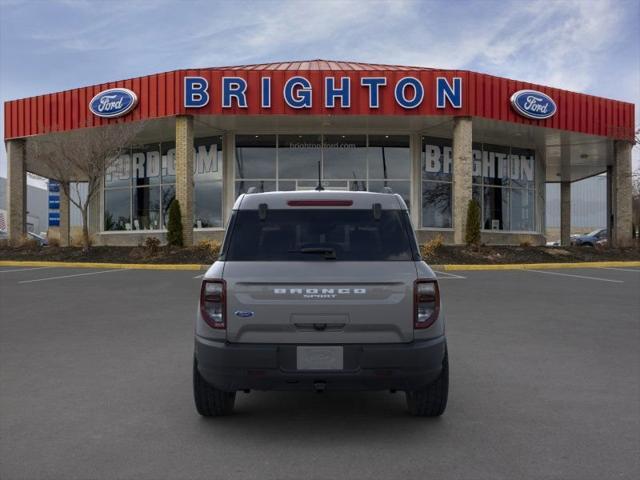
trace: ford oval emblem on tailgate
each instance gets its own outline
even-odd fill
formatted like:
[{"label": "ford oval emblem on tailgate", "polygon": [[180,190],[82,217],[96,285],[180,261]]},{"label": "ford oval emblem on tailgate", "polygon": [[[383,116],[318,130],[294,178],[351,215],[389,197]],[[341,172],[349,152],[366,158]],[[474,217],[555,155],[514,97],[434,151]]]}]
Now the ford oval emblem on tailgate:
[{"label": "ford oval emblem on tailgate", "polygon": [[254,314],[254,312],[250,311],[235,311],[234,314],[239,317],[244,318],[252,317]]}]

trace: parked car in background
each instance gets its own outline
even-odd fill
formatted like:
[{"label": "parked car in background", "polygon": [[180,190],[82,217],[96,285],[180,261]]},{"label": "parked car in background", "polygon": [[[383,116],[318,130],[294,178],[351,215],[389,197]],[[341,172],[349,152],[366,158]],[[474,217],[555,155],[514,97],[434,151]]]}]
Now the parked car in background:
[{"label": "parked car in background", "polygon": [[608,234],[607,229],[598,229],[584,235],[579,235],[573,238],[572,239],[572,244],[578,246],[589,246],[593,247],[600,242],[608,240]]},{"label": "parked car in background", "polygon": [[[27,238],[31,240],[35,240],[39,246],[48,246],[48,241],[46,237],[32,232],[27,232]],[[8,240],[9,236],[7,230],[0,230],[0,240]]]},{"label": "parked car in background", "polygon": [[596,243],[596,246],[604,248],[608,247],[608,238],[604,238],[600,240],[599,239]]},{"label": "parked car in background", "polygon": [[27,232],[27,238],[31,240],[35,240],[38,244],[40,246],[46,246],[48,245],[48,241],[46,237],[41,235],[39,235],[33,232]]},{"label": "parked car in background", "polygon": [[[561,246],[561,239],[556,239],[558,240],[548,241],[545,246]],[[571,236],[570,234],[570,245],[575,245],[575,239],[581,235],[576,234],[572,234]]]}]

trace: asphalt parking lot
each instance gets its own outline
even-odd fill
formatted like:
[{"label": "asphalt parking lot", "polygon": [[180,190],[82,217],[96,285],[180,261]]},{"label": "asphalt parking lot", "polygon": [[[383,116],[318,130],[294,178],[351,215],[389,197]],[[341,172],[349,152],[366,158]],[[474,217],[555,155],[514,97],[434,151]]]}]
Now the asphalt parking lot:
[{"label": "asphalt parking lot", "polygon": [[350,478],[571,479],[640,478],[640,268],[441,273],[441,286],[446,306],[451,372],[450,402],[445,415],[437,420],[409,417],[401,393],[287,393],[255,392],[238,395],[235,416],[205,420],[195,413],[191,392],[192,326],[199,286],[198,272],[1,267],[0,272],[0,479],[85,479]]}]

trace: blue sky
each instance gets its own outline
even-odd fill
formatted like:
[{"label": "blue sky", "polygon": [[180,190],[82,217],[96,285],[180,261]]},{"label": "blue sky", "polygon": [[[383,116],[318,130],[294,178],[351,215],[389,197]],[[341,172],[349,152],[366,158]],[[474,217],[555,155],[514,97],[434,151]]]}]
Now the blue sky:
[{"label": "blue sky", "polygon": [[[487,1],[355,1],[343,0],[273,1],[115,0],[94,1],[86,0],[0,0],[0,101],[174,69],[318,58],[467,69],[628,101],[636,103],[636,123],[640,123],[640,0]],[[0,160],[0,175],[7,175],[3,149]]]}]

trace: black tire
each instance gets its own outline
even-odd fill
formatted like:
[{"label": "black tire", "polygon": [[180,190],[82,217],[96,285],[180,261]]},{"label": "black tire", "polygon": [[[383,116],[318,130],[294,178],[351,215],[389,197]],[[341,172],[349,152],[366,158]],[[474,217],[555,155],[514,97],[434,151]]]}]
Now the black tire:
[{"label": "black tire", "polygon": [[193,390],[196,409],[199,414],[206,417],[211,417],[228,415],[232,413],[234,407],[236,392],[227,392],[219,390],[206,382],[199,372],[197,367],[197,363],[194,357],[193,370]]},{"label": "black tire", "polygon": [[447,351],[445,350],[442,369],[440,374],[436,380],[423,390],[409,391],[406,392],[406,398],[408,410],[413,416],[432,417],[436,417],[442,415],[446,408],[448,396],[449,378],[448,355]]}]

